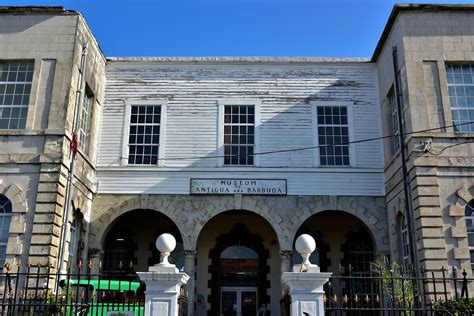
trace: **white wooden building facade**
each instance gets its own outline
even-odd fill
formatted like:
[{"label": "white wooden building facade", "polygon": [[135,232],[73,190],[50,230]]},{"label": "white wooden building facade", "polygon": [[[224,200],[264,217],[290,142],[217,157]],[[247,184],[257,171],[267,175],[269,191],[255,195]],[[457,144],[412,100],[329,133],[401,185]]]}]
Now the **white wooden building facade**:
[{"label": "white wooden building facade", "polygon": [[[226,297],[246,290],[257,308],[266,303],[276,315],[281,291],[280,276],[297,258],[292,258],[293,241],[301,231],[316,234],[321,247],[319,262],[324,269],[337,272],[338,265],[350,262],[360,270],[366,269],[376,253],[388,253],[388,238],[384,200],[383,151],[376,69],[374,64],[362,59],[281,58],[113,58],[107,63],[105,96],[102,114],[97,167],[99,186],[92,219],[92,246],[112,270],[118,258],[134,261],[144,271],[154,260],[148,246],[159,233],[169,232],[177,236],[183,255],[176,259],[192,278],[188,287],[192,296],[201,298],[212,315],[226,309]],[[353,240],[363,241],[363,249],[351,251]],[[241,271],[235,265],[240,259],[249,264]],[[121,253],[117,251],[124,239],[129,238]],[[247,274],[242,280],[235,273]]]}]

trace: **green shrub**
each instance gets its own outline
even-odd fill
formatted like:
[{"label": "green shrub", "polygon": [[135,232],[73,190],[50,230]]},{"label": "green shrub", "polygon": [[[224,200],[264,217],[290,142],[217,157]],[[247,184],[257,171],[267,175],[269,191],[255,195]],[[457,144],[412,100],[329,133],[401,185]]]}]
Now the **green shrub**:
[{"label": "green shrub", "polygon": [[456,298],[458,299],[450,299],[446,301],[436,301],[433,305],[433,310],[435,310],[437,315],[454,315],[458,316],[465,315],[474,315],[474,299]]}]

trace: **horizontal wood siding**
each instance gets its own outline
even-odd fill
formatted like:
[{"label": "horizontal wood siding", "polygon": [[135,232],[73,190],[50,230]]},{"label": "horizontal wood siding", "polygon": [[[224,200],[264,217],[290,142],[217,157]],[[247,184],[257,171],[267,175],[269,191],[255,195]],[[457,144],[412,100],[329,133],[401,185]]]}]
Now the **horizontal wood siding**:
[{"label": "horizontal wood siding", "polygon": [[[310,101],[334,101],[353,102],[355,140],[381,136],[380,119],[375,69],[371,64],[353,63],[347,65],[321,64],[286,65],[262,64],[204,64],[200,65],[127,62],[110,62],[107,67],[107,83],[102,119],[98,167],[101,182],[100,191],[111,193],[121,189],[117,177],[117,171],[106,171],[112,167],[120,166],[121,161],[125,103],[134,100],[153,100],[166,103],[167,120],[162,127],[166,129],[166,142],[163,167],[180,168],[180,172],[160,174],[160,179],[148,179],[140,172],[127,172],[128,189],[137,193],[151,190],[155,193],[189,193],[189,169],[218,167],[214,176],[219,177],[226,174],[225,168],[218,166],[218,158],[208,158],[218,155],[218,101],[222,99],[245,99],[258,100],[260,104],[260,152],[264,152],[313,146],[313,133]],[[354,183],[343,190],[346,195],[383,195],[383,170],[382,141],[356,144],[356,161],[353,169],[370,168],[374,173],[338,174],[337,169],[330,173],[318,174],[317,179],[303,173],[286,175],[285,168],[314,168],[315,150],[308,150],[265,155],[260,156],[261,177],[289,178],[289,194],[338,194],[342,194],[342,183]],[[264,168],[281,168],[280,173],[264,172]],[[158,185],[150,185],[151,180],[155,183],[167,182],[170,186]],[[234,177],[244,175],[237,172]],[[344,182],[335,183],[336,178]]]},{"label": "horizontal wood siding", "polygon": [[100,180],[99,193],[118,194],[139,194],[143,193],[150,194],[190,194],[190,178],[217,178],[270,179],[287,179],[287,195],[333,195],[356,196],[380,196],[384,194],[384,177],[377,172],[352,173],[348,172],[341,173],[331,171],[325,172],[314,172],[307,170],[289,172],[269,171],[236,171],[228,172],[195,170],[155,171],[114,171],[97,172]]}]

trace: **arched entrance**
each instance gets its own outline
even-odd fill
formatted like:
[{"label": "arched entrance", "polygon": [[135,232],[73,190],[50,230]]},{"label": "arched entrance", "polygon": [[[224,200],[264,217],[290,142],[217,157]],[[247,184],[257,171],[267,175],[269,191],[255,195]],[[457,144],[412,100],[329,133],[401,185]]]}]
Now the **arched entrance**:
[{"label": "arched entrance", "polygon": [[[301,225],[296,234],[295,239],[301,234],[305,233],[311,235],[316,240],[317,250],[309,259],[320,266],[322,271],[328,271],[336,274],[345,273],[350,269],[352,273],[362,273],[370,271],[370,264],[375,258],[375,244],[371,233],[367,226],[360,220],[356,217],[348,213],[340,211],[324,211],[310,217]],[[292,258],[293,264],[301,262],[301,257],[295,251]]]},{"label": "arched entrance", "polygon": [[104,254],[103,255],[103,266],[104,272],[114,278],[122,278],[132,275],[133,277],[135,271],[148,271],[148,267],[159,262],[160,254],[155,246],[156,238],[163,233],[170,233],[177,239],[177,246],[171,255],[170,261],[174,261],[178,268],[182,270],[184,265],[183,248],[183,244],[181,235],[176,225],[166,216],[156,211],[139,209],[128,212],[117,218],[110,226],[105,236],[103,243]]},{"label": "arched entrance", "polygon": [[272,313],[277,314],[280,291],[280,263],[279,248],[276,235],[269,223],[259,215],[244,210],[235,210],[222,213],[214,217],[205,225],[198,238],[197,249],[198,256],[197,265],[197,297],[206,298],[208,315],[256,315],[258,309],[265,305],[269,308],[273,308]]}]

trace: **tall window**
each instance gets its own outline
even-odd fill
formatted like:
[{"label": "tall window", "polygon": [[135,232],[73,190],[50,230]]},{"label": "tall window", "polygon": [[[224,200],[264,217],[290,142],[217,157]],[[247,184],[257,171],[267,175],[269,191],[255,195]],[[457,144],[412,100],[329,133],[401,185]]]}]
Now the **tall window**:
[{"label": "tall window", "polygon": [[401,257],[403,258],[401,258],[405,267],[409,267],[410,261],[410,250],[409,233],[408,229],[407,220],[405,216],[401,216],[399,225],[400,229]]},{"label": "tall window", "polygon": [[255,131],[255,109],[253,105],[226,105],[224,112],[224,165],[254,165]]},{"label": "tall window", "polygon": [[12,204],[10,200],[4,195],[0,195],[0,267],[3,267],[5,260],[6,253],[6,249],[8,241],[9,231],[12,213]]},{"label": "tall window", "polygon": [[158,161],[159,144],[160,134],[161,106],[157,105],[132,105],[131,108],[129,135],[129,149],[128,164],[145,165],[156,165]]},{"label": "tall window", "polygon": [[91,121],[92,112],[93,106],[93,96],[87,92],[83,101],[80,118],[79,139],[79,146],[83,152],[88,153],[89,145],[90,141]]},{"label": "tall window", "polygon": [[20,130],[25,128],[33,73],[33,62],[0,62],[0,130]]},{"label": "tall window", "polygon": [[390,134],[393,135],[390,139],[390,142],[391,152],[394,153],[399,149],[400,149],[400,141],[399,137],[400,131],[399,132],[398,110],[394,91],[392,90],[393,91],[389,94],[388,101],[389,120]]},{"label": "tall window", "polygon": [[337,166],[350,165],[349,150],[349,131],[347,107],[343,106],[318,106],[317,109],[318,135],[320,158],[320,165],[325,166]]},{"label": "tall window", "polygon": [[69,258],[68,262],[73,265],[77,264],[80,236],[80,235],[82,228],[82,214],[78,211],[76,211],[76,213],[72,222],[70,231],[69,252]]},{"label": "tall window", "polygon": [[472,270],[474,270],[474,199],[473,199],[466,205],[465,212],[466,226],[467,230],[468,242],[470,252],[471,266]]},{"label": "tall window", "polygon": [[[450,100],[453,124],[463,124],[474,120],[474,65],[447,65],[446,71],[447,73],[448,91]],[[454,126],[454,132],[474,132],[474,123],[472,124],[467,124],[458,126]]]}]

